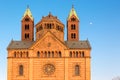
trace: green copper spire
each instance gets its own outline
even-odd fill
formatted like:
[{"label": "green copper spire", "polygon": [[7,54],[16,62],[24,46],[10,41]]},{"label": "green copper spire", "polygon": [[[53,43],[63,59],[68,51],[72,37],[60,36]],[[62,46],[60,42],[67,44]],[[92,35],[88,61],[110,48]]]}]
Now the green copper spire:
[{"label": "green copper spire", "polygon": [[30,10],[29,6],[27,6],[27,8],[22,18],[23,19],[27,14],[31,19],[32,21],[34,19]]},{"label": "green copper spire", "polygon": [[75,10],[73,5],[72,4],[72,8],[70,12],[67,20],[69,20],[72,15],[76,16],[77,19],[79,20],[79,19]]}]

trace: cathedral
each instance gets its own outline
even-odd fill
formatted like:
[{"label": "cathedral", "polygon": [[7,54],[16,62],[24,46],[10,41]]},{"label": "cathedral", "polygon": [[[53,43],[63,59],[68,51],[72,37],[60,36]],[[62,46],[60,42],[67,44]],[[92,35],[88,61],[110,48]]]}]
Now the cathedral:
[{"label": "cathedral", "polygon": [[88,40],[80,40],[79,33],[80,28],[79,23],[80,25],[80,20],[74,8],[75,7],[72,7],[69,14],[68,15],[66,23],[67,31],[67,40],[64,40],[64,36],[65,32],[64,31],[65,25],[59,20],[57,16],[53,16],[50,12],[47,16],[43,16],[41,20],[36,24],[34,26],[34,18],[30,10],[30,8],[27,8],[22,18],[21,23],[21,40],[17,41],[13,40],[12,39],[7,48],[8,55],[7,58],[7,80],[91,80],[91,58],[90,51],[91,53],[91,48],[90,44]]}]

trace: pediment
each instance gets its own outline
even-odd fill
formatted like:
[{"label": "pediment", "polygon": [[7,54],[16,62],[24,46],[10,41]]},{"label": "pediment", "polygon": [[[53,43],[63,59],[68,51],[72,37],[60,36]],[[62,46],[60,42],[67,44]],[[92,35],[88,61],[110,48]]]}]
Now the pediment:
[{"label": "pediment", "polygon": [[67,49],[67,47],[64,42],[63,42],[58,39],[57,38],[56,36],[49,31],[44,35],[29,48],[34,49],[35,49],[39,50],[37,49],[42,50],[54,50]]}]

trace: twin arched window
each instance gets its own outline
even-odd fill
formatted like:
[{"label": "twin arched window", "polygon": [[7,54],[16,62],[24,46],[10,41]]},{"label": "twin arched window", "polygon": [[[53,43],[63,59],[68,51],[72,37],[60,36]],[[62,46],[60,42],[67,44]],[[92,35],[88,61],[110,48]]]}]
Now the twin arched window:
[{"label": "twin arched window", "polygon": [[29,39],[29,33],[25,33],[25,39]]},{"label": "twin arched window", "polygon": [[76,29],[76,25],[74,24],[71,25],[71,30],[75,30]]},{"label": "twin arched window", "polygon": [[29,24],[25,24],[25,30],[29,30]]},{"label": "twin arched window", "polygon": [[76,38],[76,33],[71,33],[71,38],[74,39]]}]

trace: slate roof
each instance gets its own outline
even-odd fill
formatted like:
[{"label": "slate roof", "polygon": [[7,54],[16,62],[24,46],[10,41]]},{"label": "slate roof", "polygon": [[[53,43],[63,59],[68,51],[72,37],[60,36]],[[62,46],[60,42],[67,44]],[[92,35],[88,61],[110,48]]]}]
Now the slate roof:
[{"label": "slate roof", "polygon": [[91,49],[91,48],[90,44],[88,40],[84,40],[86,41],[65,41],[65,45],[66,44],[68,48],[73,49]]},{"label": "slate roof", "polygon": [[33,41],[11,41],[7,48],[8,49],[27,49],[35,42]]},{"label": "slate roof", "polygon": [[[86,41],[65,41],[65,44],[68,48],[73,49],[91,49],[91,47],[88,40],[84,40]],[[35,41],[11,41],[7,48],[8,49],[27,49],[35,43]]]}]

